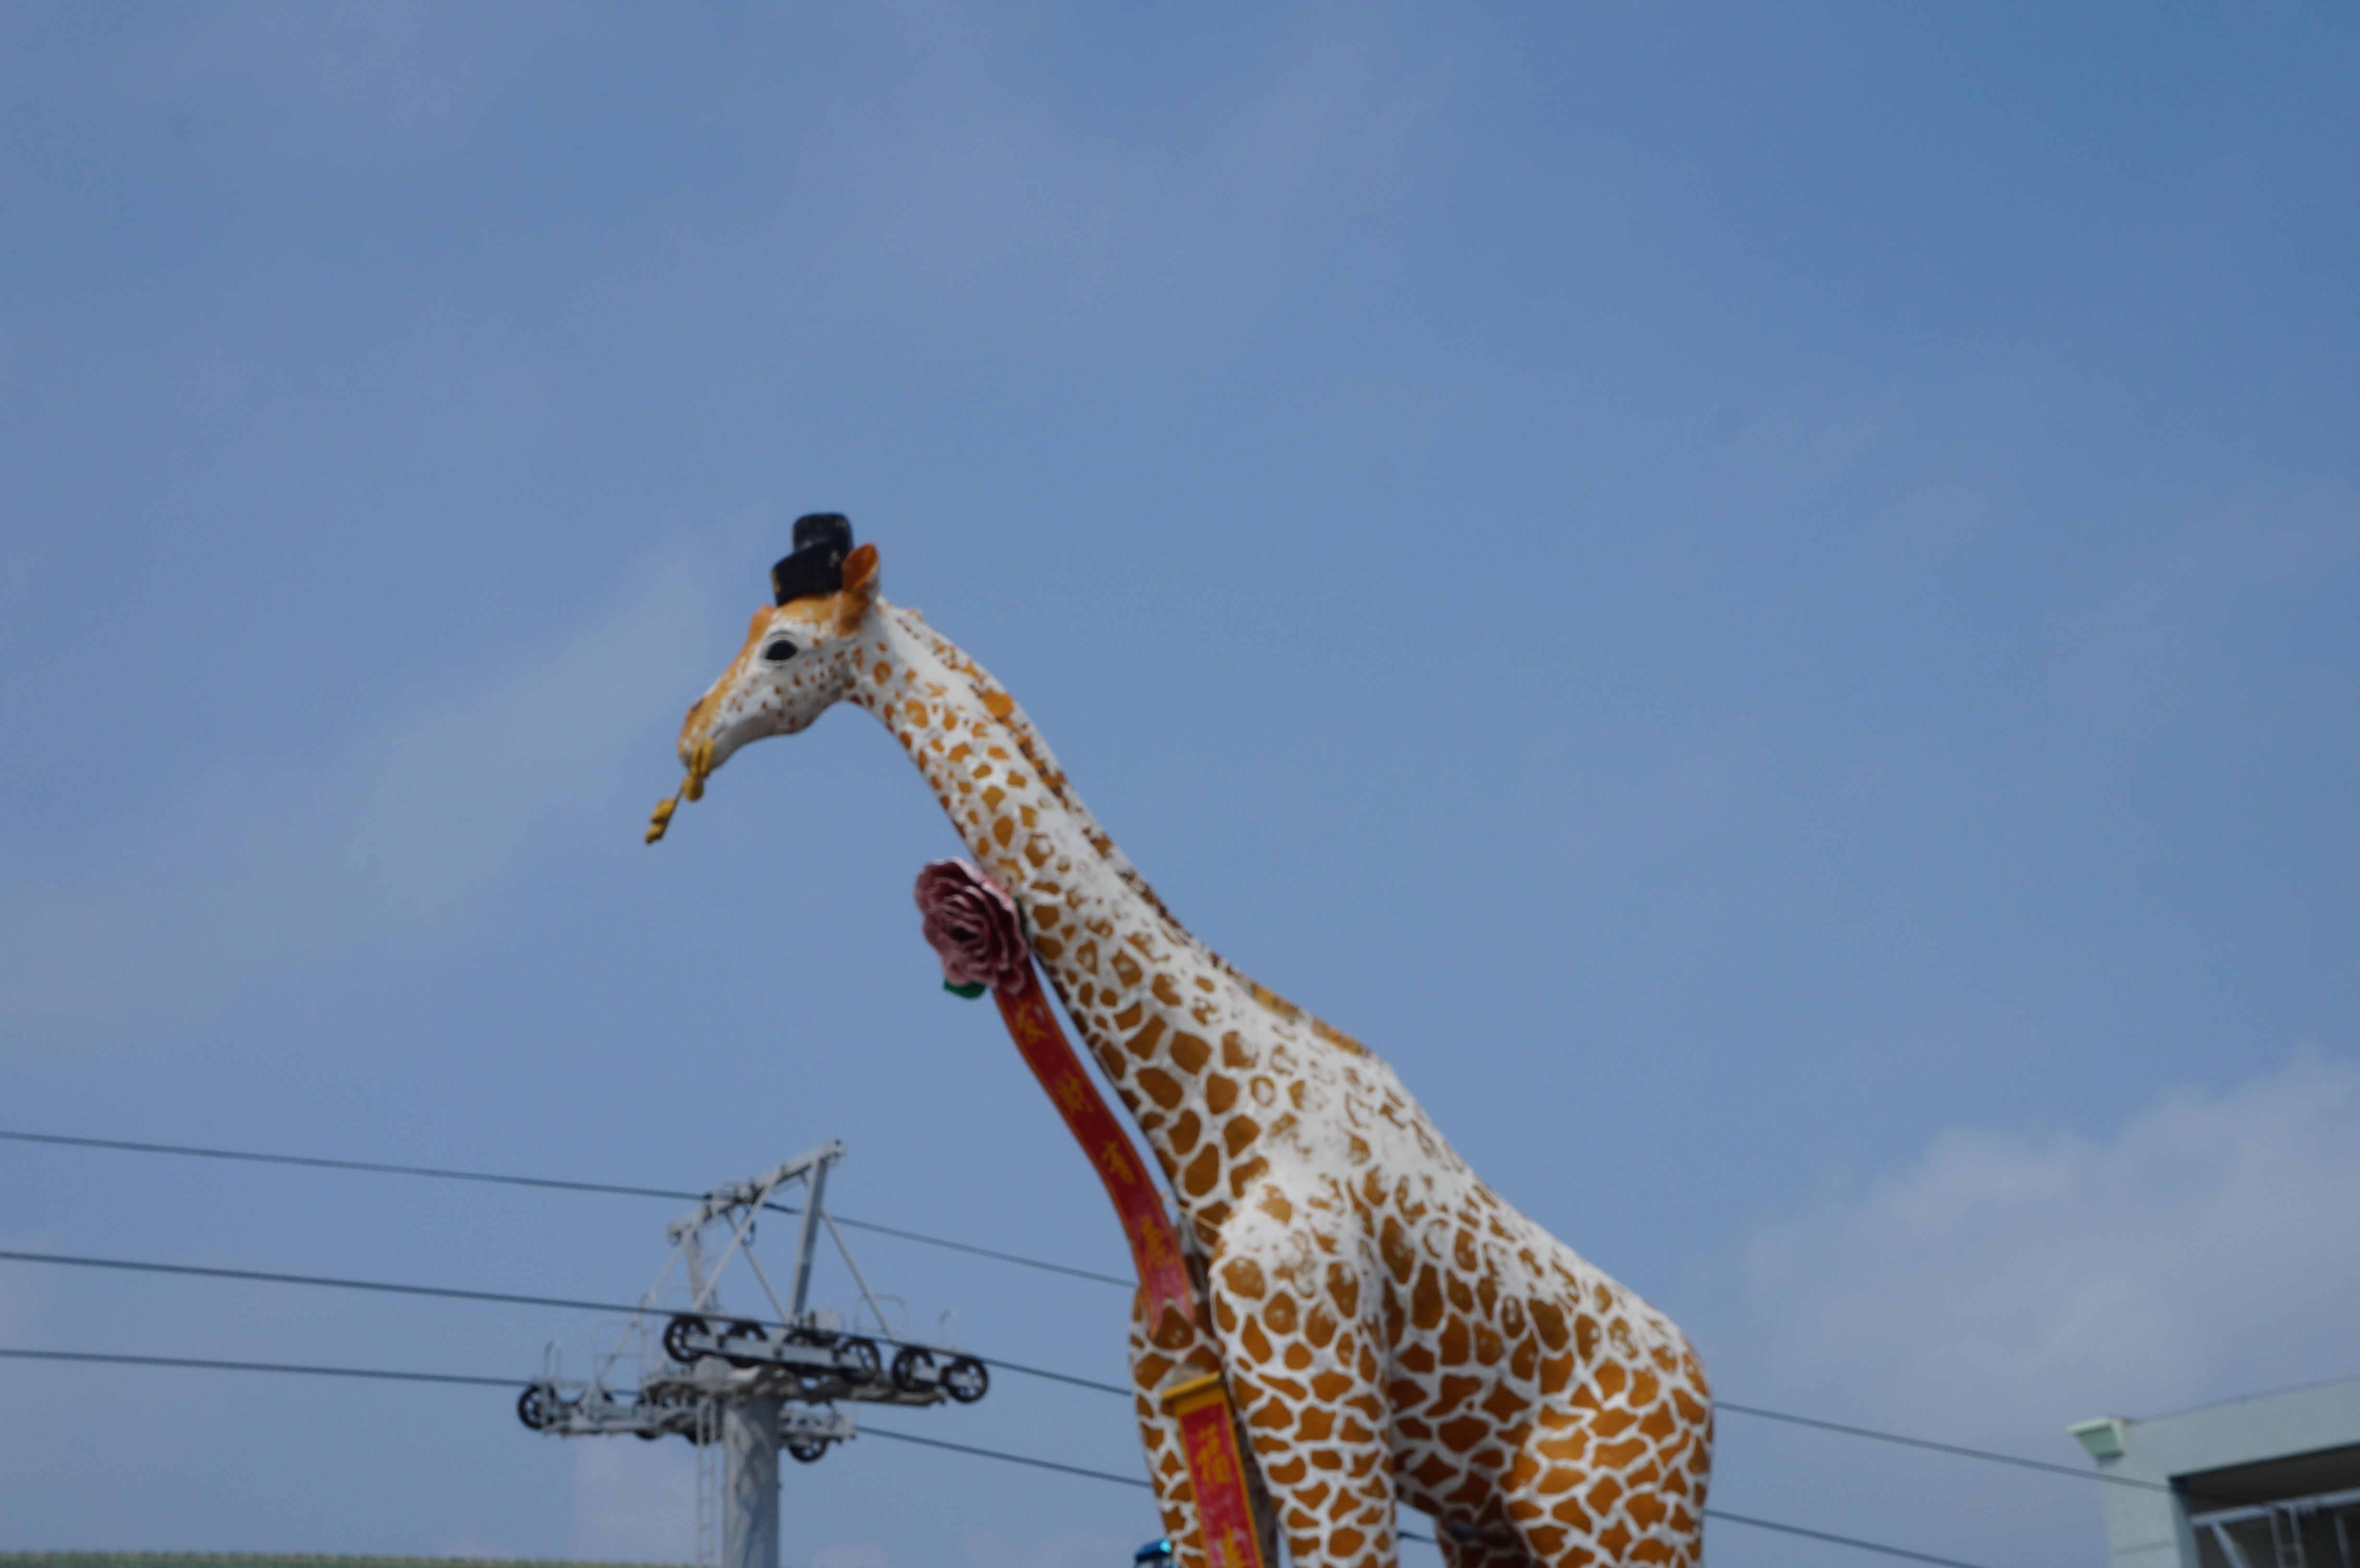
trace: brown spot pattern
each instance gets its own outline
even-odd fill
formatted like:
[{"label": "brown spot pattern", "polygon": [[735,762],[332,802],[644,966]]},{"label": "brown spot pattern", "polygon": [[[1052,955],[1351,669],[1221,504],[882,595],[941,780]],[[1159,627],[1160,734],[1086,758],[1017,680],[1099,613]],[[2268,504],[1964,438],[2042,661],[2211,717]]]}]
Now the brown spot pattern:
[{"label": "brown spot pattern", "polygon": [[[1398,1507],[1433,1515],[1449,1568],[1699,1563],[1712,1427],[1710,1391],[1692,1351],[1660,1314],[1498,1199],[1470,1171],[1384,1064],[1357,1041],[1240,975],[1185,931],[1080,804],[1030,719],[988,673],[920,619],[878,597],[875,549],[864,546],[843,590],[758,613],[738,658],[691,713],[682,748],[727,729],[730,745],[803,728],[830,702],[847,699],[887,720],[986,871],[1030,900],[1036,953],[1089,1048],[1135,1116],[1202,1250],[1210,1320],[1159,1346],[1133,1315],[1131,1361],[1142,1440],[1180,1568],[1206,1568],[1175,1431],[1155,1394],[1207,1370],[1225,1373],[1245,1423],[1260,1515],[1303,1568],[1385,1568],[1394,1561]],[[806,650],[785,667],[761,664],[762,639],[788,625]]]}]

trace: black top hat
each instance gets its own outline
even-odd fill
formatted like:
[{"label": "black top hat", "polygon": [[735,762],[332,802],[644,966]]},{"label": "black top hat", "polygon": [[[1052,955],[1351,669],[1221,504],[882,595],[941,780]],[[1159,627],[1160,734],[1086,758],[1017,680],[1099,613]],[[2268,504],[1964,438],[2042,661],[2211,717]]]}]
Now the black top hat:
[{"label": "black top hat", "polygon": [[838,591],[843,585],[842,563],[855,544],[849,519],[836,513],[813,513],[798,517],[792,528],[793,551],[776,562],[770,572],[776,604],[782,604],[797,597]]}]

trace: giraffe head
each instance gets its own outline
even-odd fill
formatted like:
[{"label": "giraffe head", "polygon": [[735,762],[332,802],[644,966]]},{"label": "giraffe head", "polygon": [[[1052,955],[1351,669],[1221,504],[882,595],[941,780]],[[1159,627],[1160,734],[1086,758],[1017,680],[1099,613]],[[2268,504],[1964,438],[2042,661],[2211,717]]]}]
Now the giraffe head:
[{"label": "giraffe head", "polygon": [[798,591],[809,584],[788,576],[790,565],[807,553],[800,550],[774,572],[782,602],[755,612],[745,643],[734,660],[688,713],[677,748],[695,784],[740,747],[760,738],[800,732],[850,691],[858,662],[860,627],[878,598],[878,557],[874,545],[863,545],[841,556],[841,585]]}]

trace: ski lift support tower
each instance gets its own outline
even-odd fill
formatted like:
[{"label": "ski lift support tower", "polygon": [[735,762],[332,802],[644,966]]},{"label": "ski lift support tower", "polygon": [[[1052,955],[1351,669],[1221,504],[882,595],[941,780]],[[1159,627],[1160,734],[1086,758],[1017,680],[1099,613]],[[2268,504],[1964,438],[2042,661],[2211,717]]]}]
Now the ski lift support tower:
[{"label": "ski lift support tower", "polygon": [[[979,1400],[989,1386],[984,1364],[953,1350],[888,1340],[895,1353],[888,1364],[876,1339],[843,1331],[838,1315],[808,1306],[809,1281],[822,1228],[833,1239],[881,1334],[890,1326],[825,1206],[825,1178],[845,1147],[832,1140],[754,1178],[718,1186],[666,1227],[672,1252],[635,1314],[593,1358],[588,1379],[567,1379],[553,1341],[541,1376],[527,1386],[518,1402],[519,1418],[530,1429],[563,1437],[629,1434],[651,1441],[674,1433],[690,1438],[698,1454],[697,1561],[723,1568],[779,1568],[779,1449],[807,1464],[858,1434],[853,1419],[839,1404],[871,1403],[920,1406]],[[753,1251],[758,1218],[766,1211],[797,1217],[796,1246],[783,1300]],[[769,1319],[734,1315],[722,1307],[718,1286],[728,1266],[742,1258],[771,1310]],[[616,1388],[615,1374],[626,1360],[638,1364],[637,1389]],[[781,1190],[800,1182],[803,1191],[799,1207],[776,1201]],[[684,1286],[687,1307],[667,1313],[661,1301]]]}]

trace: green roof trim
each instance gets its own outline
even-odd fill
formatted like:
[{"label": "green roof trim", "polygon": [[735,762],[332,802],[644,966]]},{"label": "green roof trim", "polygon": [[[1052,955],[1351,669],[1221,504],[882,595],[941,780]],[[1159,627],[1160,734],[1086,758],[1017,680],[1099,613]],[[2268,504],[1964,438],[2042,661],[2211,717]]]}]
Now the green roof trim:
[{"label": "green roof trim", "polygon": [[578,1563],[566,1560],[479,1558],[304,1553],[57,1551],[49,1552],[0,1552],[0,1568],[685,1568],[680,1564],[614,1563]]}]

